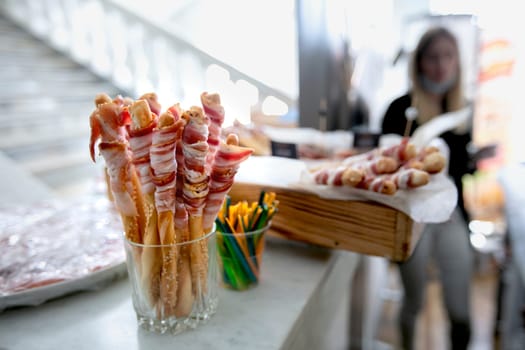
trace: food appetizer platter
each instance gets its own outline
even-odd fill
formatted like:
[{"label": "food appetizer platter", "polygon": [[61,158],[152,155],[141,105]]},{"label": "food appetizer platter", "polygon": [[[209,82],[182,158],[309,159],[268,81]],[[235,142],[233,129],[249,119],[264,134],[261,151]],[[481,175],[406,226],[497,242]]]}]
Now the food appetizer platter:
[{"label": "food appetizer platter", "polygon": [[401,138],[393,144],[381,147],[337,161],[306,162],[301,160],[275,157],[251,157],[241,169],[230,193],[233,201],[243,197],[253,201],[261,190],[272,191],[280,198],[280,215],[273,220],[271,233],[286,238],[337,249],[343,249],[370,255],[386,257],[394,261],[404,261],[411,255],[424,224],[446,221],[452,212],[457,199],[457,190],[445,174],[447,159],[439,147],[431,146],[417,148],[407,139]]},{"label": "food appetizer platter", "polygon": [[163,109],[155,93],[147,93],[135,100],[118,96],[113,98],[101,92],[94,99],[95,108],[90,117],[91,134],[90,143],[90,154],[94,162],[99,154],[107,169],[110,190],[121,218],[127,242],[135,248],[131,249],[128,266],[134,266],[145,298],[138,303],[146,305],[148,309],[155,309],[159,319],[192,317],[192,310],[214,308],[214,305],[200,305],[206,294],[214,290],[208,287],[209,267],[213,262],[214,256],[209,255],[207,237],[214,229],[214,222],[224,200],[233,183],[239,166],[253,153],[253,149],[239,146],[239,139],[234,133],[221,139],[221,129],[225,114],[219,94],[203,92],[200,96],[201,106],[194,105],[184,110],[178,102]]}]

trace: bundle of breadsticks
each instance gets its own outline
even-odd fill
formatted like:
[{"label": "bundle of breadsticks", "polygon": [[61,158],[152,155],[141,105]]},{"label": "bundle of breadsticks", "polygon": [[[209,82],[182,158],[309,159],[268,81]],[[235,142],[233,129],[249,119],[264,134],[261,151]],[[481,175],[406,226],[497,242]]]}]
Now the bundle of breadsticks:
[{"label": "bundle of breadsticks", "polygon": [[162,245],[161,254],[159,249],[144,249],[140,256],[141,282],[151,305],[162,311],[163,316],[187,316],[191,311],[194,298],[206,290],[208,262],[207,242],[203,240],[189,246],[175,244],[196,240],[203,237],[212,230],[215,219],[223,201],[231,187],[240,164],[253,153],[252,149],[239,146],[237,137],[234,133],[221,140],[221,127],[224,120],[224,111],[219,95],[205,92],[200,95],[202,106],[194,106],[184,111],[178,103],[163,111],[155,93],[148,93],[135,100],[118,96],[112,99],[106,93],[95,96],[95,109],[90,116],[90,156],[95,161],[95,146],[97,142],[100,155],[104,158],[112,196],[121,217],[127,239],[132,242],[147,245]]},{"label": "bundle of breadsticks", "polygon": [[437,146],[428,146],[421,149],[416,149],[415,145],[410,142],[409,138],[403,138],[400,143],[389,147],[380,147],[364,153],[348,157],[339,162],[324,163],[309,170],[316,184],[335,186],[346,186],[391,195],[395,194],[398,189],[408,190],[427,185],[432,175],[440,172],[445,168],[446,158]]}]

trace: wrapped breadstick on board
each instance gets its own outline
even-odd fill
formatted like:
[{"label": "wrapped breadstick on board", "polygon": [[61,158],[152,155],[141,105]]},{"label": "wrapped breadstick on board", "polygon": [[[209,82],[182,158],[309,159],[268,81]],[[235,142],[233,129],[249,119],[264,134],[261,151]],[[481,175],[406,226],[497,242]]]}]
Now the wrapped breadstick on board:
[{"label": "wrapped breadstick on board", "polygon": [[[409,139],[399,139],[394,143],[383,145],[366,153],[354,155],[338,162],[307,161],[274,157],[255,157],[248,159],[239,172],[230,192],[232,200],[254,200],[261,190],[274,191],[280,199],[280,215],[273,220],[270,233],[282,237],[337,249],[344,249],[370,255],[383,256],[398,262],[408,259],[424,224],[447,221],[457,201],[457,190],[444,170],[434,173],[407,167],[408,162],[418,157],[422,151],[410,143]],[[370,162],[382,157],[390,157],[397,167],[383,173],[370,166]],[[347,167],[363,171],[362,179],[352,184],[342,185],[342,175]],[[441,149],[438,154],[445,156]]]}]

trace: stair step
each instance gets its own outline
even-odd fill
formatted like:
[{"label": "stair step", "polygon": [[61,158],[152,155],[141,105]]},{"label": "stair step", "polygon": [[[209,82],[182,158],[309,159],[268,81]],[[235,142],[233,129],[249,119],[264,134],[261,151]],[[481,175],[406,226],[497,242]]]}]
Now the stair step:
[{"label": "stair step", "polygon": [[27,100],[38,98],[45,96],[49,98],[54,98],[62,100],[75,98],[87,101],[92,100],[97,93],[106,92],[112,95],[118,92],[117,89],[106,83],[76,84],[60,83],[54,84],[39,84],[34,82],[17,85],[16,87],[10,88],[5,84],[0,84],[0,90],[2,94],[0,97],[0,105],[3,103],[10,103],[18,101],[22,101],[25,104]]},{"label": "stair step", "polygon": [[69,109],[65,108],[48,111],[28,111],[16,114],[16,118],[6,113],[0,113],[0,132],[18,132],[18,129],[24,129],[29,131],[27,132],[37,132],[32,128],[53,128],[73,125],[78,124],[88,125],[88,118],[94,108],[93,104],[82,103],[78,108],[73,108]]},{"label": "stair step", "polygon": [[[76,70],[68,69],[63,71],[55,69],[44,69],[37,71],[31,71],[30,80],[36,80],[43,83],[64,82],[82,82],[101,81],[101,79],[85,69],[79,66]],[[16,81],[18,82],[27,79],[28,79],[28,71],[19,69],[0,70],[0,81]]]},{"label": "stair step", "polygon": [[87,145],[83,150],[77,150],[64,153],[65,152],[57,152],[45,155],[45,157],[37,157],[33,159],[19,161],[18,164],[29,171],[35,174],[50,172],[56,172],[62,169],[77,166],[93,165],[93,163],[90,158]]},{"label": "stair step", "polygon": [[29,154],[37,154],[43,150],[47,149],[60,148],[67,149],[66,146],[76,142],[83,142],[87,150],[89,139],[89,127],[82,128],[67,130],[67,132],[54,130],[44,133],[31,133],[30,131],[7,135],[3,135],[0,139],[0,150],[6,153],[16,159],[23,157],[24,153]]},{"label": "stair step", "polygon": [[59,114],[59,113],[78,110],[79,111],[89,111],[88,114],[93,110],[93,102],[94,95],[90,95],[88,100],[84,95],[79,98],[74,98],[71,96],[60,96],[60,98],[53,98],[45,96],[35,97],[34,98],[16,101],[0,101],[0,115],[10,115],[10,118],[14,118],[14,114],[37,112],[37,113],[48,112]]}]

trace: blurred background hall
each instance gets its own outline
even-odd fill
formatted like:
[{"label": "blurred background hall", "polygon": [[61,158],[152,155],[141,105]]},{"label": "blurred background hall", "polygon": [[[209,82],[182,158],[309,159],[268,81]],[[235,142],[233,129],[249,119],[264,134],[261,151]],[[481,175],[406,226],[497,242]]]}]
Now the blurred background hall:
[{"label": "blurred background hall", "polygon": [[[505,193],[498,180],[499,171],[507,165],[523,162],[525,139],[521,135],[525,122],[520,109],[525,47],[520,35],[525,28],[516,1],[436,0],[383,0],[361,1],[311,0],[221,1],[203,0],[151,1],[128,0],[0,0],[0,123],[0,156],[23,167],[66,199],[104,187],[102,165],[94,166],[89,158],[87,143],[89,132],[88,117],[93,108],[93,96],[98,92],[135,97],[149,91],[156,91],[161,102],[178,101],[185,107],[199,102],[192,100],[203,91],[220,91],[227,112],[224,125],[239,133],[241,140],[261,154],[272,152],[262,140],[276,128],[302,127],[331,130],[361,127],[342,118],[340,113],[348,113],[361,101],[368,109],[367,131],[378,132],[386,105],[408,87],[406,63],[419,35],[431,24],[448,25],[459,36],[466,71],[465,78],[469,99],[474,101],[474,147],[497,144],[496,153],[479,162],[477,173],[465,178],[465,200],[474,220],[470,224],[470,241],[476,252],[476,274],[473,287],[474,330],[471,348],[477,350],[498,348],[502,332],[520,344],[523,330],[518,320],[522,302],[520,266],[509,263],[508,254],[512,250],[505,213]],[[334,315],[333,342],[327,348],[395,349],[399,345],[396,317],[403,291],[396,268],[386,259],[371,256],[361,268],[358,281],[368,287],[367,296],[350,295],[341,302],[340,314]],[[436,271],[431,268],[425,308],[417,324],[417,349],[447,349],[446,337],[447,319],[439,296],[441,292]],[[516,312],[510,316],[502,311],[513,307]]]}]

